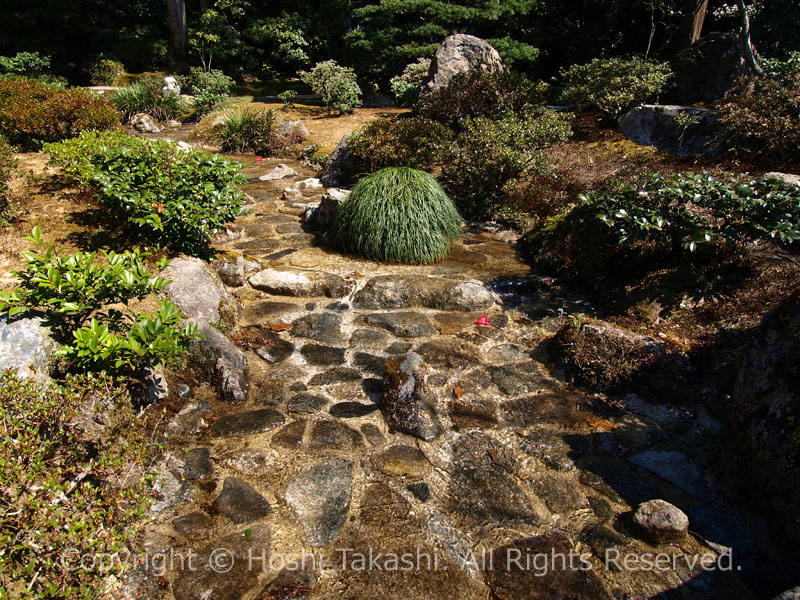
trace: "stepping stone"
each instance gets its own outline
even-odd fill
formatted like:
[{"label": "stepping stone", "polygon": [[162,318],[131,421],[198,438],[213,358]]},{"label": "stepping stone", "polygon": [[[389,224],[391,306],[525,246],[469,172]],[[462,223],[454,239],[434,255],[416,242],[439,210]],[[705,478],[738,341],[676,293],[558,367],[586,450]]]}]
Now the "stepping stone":
[{"label": "stepping stone", "polygon": [[296,395],[287,402],[287,409],[290,413],[305,414],[315,413],[328,404],[328,399],[322,396],[305,392]]},{"label": "stepping stone", "polygon": [[359,432],[338,421],[316,421],[312,427],[309,436],[309,448],[345,450],[363,446],[363,439]]},{"label": "stepping stone", "polygon": [[172,521],[172,526],[175,531],[188,538],[194,538],[205,537],[212,527],[213,523],[212,519],[202,512],[196,511],[177,518]]},{"label": "stepping stone", "polygon": [[341,402],[333,405],[329,410],[329,414],[336,417],[343,418],[358,418],[374,412],[380,408],[374,404],[368,404],[357,402]]},{"label": "stepping stone", "polygon": [[191,481],[204,480],[210,478],[213,474],[213,466],[210,459],[210,452],[208,448],[195,448],[188,451],[184,463],[184,475],[185,479]]},{"label": "stepping stone", "polygon": [[378,427],[371,423],[361,426],[361,432],[370,444],[374,446],[381,446],[386,443],[386,439]]},{"label": "stepping stone", "polygon": [[353,362],[355,366],[362,368],[365,372],[376,375],[384,376],[386,359],[382,357],[362,352],[359,352],[355,354]]},{"label": "stepping stone", "polygon": [[[381,350],[385,348],[388,342],[389,336],[384,332],[371,329],[358,329],[351,335],[350,346],[357,349],[374,349]],[[410,349],[411,343],[402,342]]]},{"label": "stepping stone", "polygon": [[268,431],[284,423],[285,418],[282,414],[271,408],[258,409],[221,418],[212,425],[208,432],[213,436],[218,437],[231,437],[252,435]]},{"label": "stepping stone", "polygon": [[296,175],[296,172],[291,168],[286,165],[281,163],[266,174],[265,174],[257,178],[261,181],[272,181],[294,176]]},{"label": "stepping stone", "polygon": [[369,314],[364,317],[365,323],[387,330],[396,335],[403,337],[429,336],[439,333],[425,314],[416,312],[397,312],[395,313],[379,313]]},{"label": "stepping stone", "polygon": [[248,484],[241,480],[228,476],[224,481],[223,490],[214,502],[214,507],[235,523],[240,524],[249,523],[265,516],[271,511],[271,506],[267,500]]},{"label": "stepping stone", "polygon": [[497,408],[496,402],[490,398],[479,398],[475,399],[459,398],[451,400],[450,409],[450,417],[454,424],[461,429],[479,428],[482,429],[495,427],[498,423]]},{"label": "stepping stone", "polygon": [[555,475],[542,474],[534,479],[531,484],[536,495],[544,501],[550,511],[556,514],[565,514],[580,510],[588,507],[588,501],[573,482]]},{"label": "stepping stone", "polygon": [[284,496],[302,532],[303,540],[308,544],[315,547],[323,547],[332,543],[337,536],[347,516],[350,507],[352,479],[352,463],[344,459],[336,458],[327,462],[307,467],[287,486]]},{"label": "stepping stone", "polygon": [[304,419],[300,419],[286,426],[275,434],[271,440],[271,445],[276,448],[299,449],[303,448],[303,438],[307,423]]},{"label": "stepping stone", "polygon": [[314,365],[334,365],[343,363],[345,358],[345,348],[341,348],[314,344],[306,344],[300,351],[301,355],[305,358],[308,363]]},{"label": "stepping stone", "polygon": [[308,315],[294,321],[290,332],[293,336],[304,337],[330,343],[336,343],[345,341],[344,337],[341,331],[341,317],[335,314],[329,313],[322,313]]},{"label": "stepping stone", "polygon": [[508,396],[519,396],[535,392],[541,389],[549,379],[545,372],[536,363],[532,361],[515,365],[507,365],[495,367],[490,367],[489,371],[493,381],[502,392]]},{"label": "stepping stone", "polygon": [[330,385],[338,383],[357,381],[363,379],[359,370],[347,367],[333,367],[324,372],[316,374],[309,380],[308,385],[312,387]]},{"label": "stepping stone", "polygon": [[440,339],[424,343],[416,349],[417,353],[424,358],[426,362],[432,366],[460,370],[480,364],[476,348],[470,344],[452,339]]},{"label": "stepping stone", "polygon": [[374,456],[371,460],[372,465],[377,469],[386,475],[394,477],[410,477],[419,478],[427,471],[429,464],[423,453],[415,447],[406,445],[394,445]]},{"label": "stepping stone", "polygon": [[344,279],[334,274],[311,271],[303,271],[295,269],[278,269],[266,268],[250,276],[247,280],[253,288],[276,295],[299,297],[307,297],[326,296],[332,298],[340,298],[346,294],[347,288]]},{"label": "stepping stone", "polygon": [[392,358],[387,361],[381,403],[381,407],[385,418],[391,429],[414,436],[425,441],[430,441],[442,434],[442,428],[433,409],[432,397],[425,383],[426,371],[421,357],[413,352],[408,354]]},{"label": "stepping stone", "polygon": [[457,281],[417,276],[401,276],[390,275],[371,278],[355,296],[353,304],[358,309],[383,309],[404,308],[418,306],[448,311],[472,311],[489,309],[495,302],[495,295],[479,281]]}]

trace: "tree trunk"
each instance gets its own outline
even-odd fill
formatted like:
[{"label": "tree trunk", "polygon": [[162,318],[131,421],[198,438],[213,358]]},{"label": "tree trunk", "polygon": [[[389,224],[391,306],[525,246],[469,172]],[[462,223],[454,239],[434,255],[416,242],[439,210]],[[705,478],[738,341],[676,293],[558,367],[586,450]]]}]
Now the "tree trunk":
[{"label": "tree trunk", "polygon": [[737,1],[739,15],[741,26],[741,33],[743,50],[745,55],[745,59],[753,71],[760,77],[764,77],[766,74],[756,58],[752,46],[750,32],[750,23],[744,0]]},{"label": "tree trunk", "polygon": [[669,45],[668,56],[675,56],[690,46],[700,38],[705,18],[707,12],[708,0],[684,0],[682,12],[683,18],[679,26],[668,43]]},{"label": "tree trunk", "polygon": [[166,0],[169,30],[168,51],[168,60],[170,71],[177,73],[182,73],[188,70],[187,51],[187,40],[188,36],[187,29],[185,6],[184,0]]}]

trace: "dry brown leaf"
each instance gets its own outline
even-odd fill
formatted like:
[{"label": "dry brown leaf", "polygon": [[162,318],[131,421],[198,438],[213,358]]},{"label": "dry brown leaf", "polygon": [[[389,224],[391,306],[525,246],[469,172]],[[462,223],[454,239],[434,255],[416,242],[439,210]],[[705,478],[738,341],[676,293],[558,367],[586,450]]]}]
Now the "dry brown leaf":
[{"label": "dry brown leaf", "polygon": [[463,389],[457,386],[453,389],[453,393],[456,398],[460,399],[463,394]]},{"label": "dry brown leaf", "polygon": [[489,448],[487,451],[492,461],[495,462],[497,461],[497,452],[493,449]]}]

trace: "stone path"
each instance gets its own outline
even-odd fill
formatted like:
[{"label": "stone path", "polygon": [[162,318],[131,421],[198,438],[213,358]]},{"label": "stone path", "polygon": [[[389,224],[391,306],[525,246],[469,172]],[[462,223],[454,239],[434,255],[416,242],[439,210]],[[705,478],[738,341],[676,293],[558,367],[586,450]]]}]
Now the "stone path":
[{"label": "stone path", "polygon": [[[330,252],[302,228],[303,203],[317,200],[324,190],[310,187],[282,197],[284,189],[313,175],[310,170],[290,161],[297,176],[268,183],[256,179],[278,163],[245,157],[252,205],[223,241],[217,267],[242,308],[230,337],[247,357],[249,384],[242,405],[222,402],[207,384],[207,373],[189,379],[187,404],[170,425],[172,454],[165,464],[160,503],[142,549],[185,557],[191,549],[197,557],[192,569],[173,562],[161,578],[144,570],[135,573],[127,589],[131,597],[174,598],[178,600],[300,598],[400,599],[649,598],[671,589],[679,598],[751,598],[769,576],[760,570],[766,550],[757,543],[761,525],[729,508],[705,475],[700,458],[717,426],[710,417],[647,404],[633,397],[613,403],[572,389],[548,368],[543,342],[565,318],[559,312],[591,312],[589,307],[533,274],[514,249],[515,234],[485,224],[471,227],[446,261],[430,266],[383,265]],[[409,351],[423,359],[430,435],[416,437],[391,430],[380,408],[385,368],[396,369]],[[633,524],[632,513],[641,502],[660,498],[678,506],[690,517],[690,534],[678,543],[650,546]],[[669,556],[718,554],[730,546],[742,571],[707,571],[676,557],[665,569],[631,571],[605,559],[657,551]],[[475,324],[481,316],[488,316],[489,326]]]}]

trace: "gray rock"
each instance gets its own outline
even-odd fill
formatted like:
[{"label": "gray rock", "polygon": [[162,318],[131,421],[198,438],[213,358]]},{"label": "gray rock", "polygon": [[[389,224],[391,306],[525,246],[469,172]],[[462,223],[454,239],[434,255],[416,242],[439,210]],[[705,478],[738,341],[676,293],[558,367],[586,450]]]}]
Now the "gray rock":
[{"label": "gray rock", "polygon": [[313,424],[309,436],[309,447],[319,449],[329,449],[344,450],[351,449],[363,446],[363,439],[359,432],[338,421],[322,420]]},{"label": "gray rock", "polygon": [[338,188],[329,188],[316,207],[309,207],[304,214],[304,221],[311,230],[322,232],[326,232],[333,223],[338,212],[339,206],[349,198],[350,191]]},{"label": "gray rock", "polygon": [[404,308],[418,306],[442,310],[469,311],[486,309],[492,306],[496,300],[494,294],[479,282],[469,281],[456,282],[440,279],[417,276],[398,276],[388,275],[371,278],[355,295],[353,304],[356,308],[373,309]]},{"label": "gray rock", "polygon": [[146,403],[151,404],[159,402],[167,398],[169,394],[169,387],[162,367],[154,368],[150,366],[145,368],[144,380]]},{"label": "gray rock", "polygon": [[185,537],[192,539],[203,539],[207,534],[213,525],[212,520],[208,516],[203,513],[196,511],[175,519],[172,522],[173,529]]},{"label": "gray rock", "polygon": [[700,500],[708,501],[709,497],[706,485],[706,478],[700,469],[688,456],[676,451],[661,450],[653,449],[629,457],[630,462],[652,472],[680,488]]},{"label": "gray rock", "polygon": [[294,269],[277,269],[267,268],[256,273],[248,278],[250,285],[255,288],[272,294],[299,297],[307,297],[324,296],[332,298],[342,298],[346,293],[346,286],[344,281],[340,276],[328,273],[312,271],[305,271]]},{"label": "gray rock", "polygon": [[245,276],[260,269],[260,265],[257,261],[244,259],[242,256],[237,256],[235,260],[229,259],[224,259],[218,260],[213,263],[214,268],[221,279],[227,286],[234,287],[240,287],[246,284]]},{"label": "gray rock", "polygon": [[177,394],[180,399],[189,399],[192,395],[192,390],[190,386],[186,384],[182,383],[177,385]]},{"label": "gray rock", "polygon": [[246,398],[246,392],[248,381],[248,363],[246,355],[239,349],[224,335],[211,325],[207,325],[199,331],[204,337],[193,346],[189,353],[189,363],[212,371],[212,383],[225,401],[234,404],[241,404]]},{"label": "gray rock", "polygon": [[[628,139],[642,145],[654,146],[660,150],[679,155],[704,156],[714,156],[722,153],[724,139],[723,132],[717,124],[718,119],[715,111],[675,105],[643,105],[629,111],[619,119],[619,128]],[[684,129],[678,121],[680,114],[697,121]]]},{"label": "gray rock", "polygon": [[670,65],[674,73],[672,88],[663,95],[671,102],[683,104],[692,104],[703,101],[707,102],[719,99],[732,87],[739,78],[753,74],[744,56],[744,47],[740,36],[736,33],[726,33],[712,32],[702,37],[672,60]]},{"label": "gray rock", "polygon": [[265,408],[220,418],[210,427],[209,432],[214,437],[232,437],[252,435],[268,431],[284,423],[285,418],[282,414],[271,408]]},{"label": "gray rock", "polygon": [[293,143],[299,143],[303,141],[309,136],[309,132],[303,123],[298,120],[284,118],[278,121],[274,124],[271,133],[274,136],[281,137],[286,139]]},{"label": "gray rock", "polygon": [[205,480],[210,478],[213,474],[213,466],[211,461],[209,448],[194,448],[187,452],[184,464],[184,475],[186,480],[192,481]]},{"label": "gray rock", "polygon": [[346,459],[336,458],[329,461],[304,468],[296,478],[287,486],[284,496],[303,534],[304,541],[313,547],[324,547],[333,542],[345,521],[350,507],[352,479],[352,463]]},{"label": "gray rock", "polygon": [[293,169],[282,163],[279,164],[268,173],[257,178],[261,181],[272,181],[294,176],[297,174]]},{"label": "gray rock", "polygon": [[503,393],[508,396],[518,396],[534,392],[546,386],[549,379],[538,364],[532,361],[515,365],[507,365],[489,368],[492,380]]},{"label": "gray rock", "polygon": [[329,385],[346,382],[359,381],[362,379],[362,375],[357,369],[341,366],[337,366],[328,369],[321,373],[316,374],[309,380],[308,385],[313,387]]},{"label": "gray rock", "polygon": [[480,362],[478,357],[477,350],[473,345],[467,342],[456,342],[454,338],[448,339],[437,339],[424,343],[417,348],[416,352],[422,356],[427,364],[437,367],[450,369],[461,370],[475,365]]},{"label": "gray rock", "polygon": [[305,419],[300,419],[291,423],[276,433],[271,440],[271,445],[276,448],[299,449],[303,447],[303,439],[307,423]]},{"label": "gray rock", "polygon": [[442,429],[433,411],[431,395],[425,384],[425,373],[422,359],[418,354],[411,353],[387,360],[381,403],[383,413],[391,429],[412,435],[426,441],[431,441],[440,435]]},{"label": "gray rock", "polygon": [[381,313],[369,314],[365,316],[365,322],[370,325],[376,326],[384,329],[400,337],[412,337],[433,335],[437,333],[436,329],[429,319],[424,313],[414,312],[398,312],[394,313]]},{"label": "gray rock", "polygon": [[328,403],[328,399],[323,396],[317,395],[307,392],[303,392],[292,397],[287,404],[287,410],[292,413],[304,414],[308,414],[317,412],[324,407]]},{"label": "gray rock", "polygon": [[360,160],[356,157],[353,149],[348,142],[352,132],[343,136],[334,150],[325,161],[320,179],[324,186],[334,188],[349,184],[362,169]]},{"label": "gray rock", "polygon": [[309,364],[316,365],[332,365],[344,363],[345,353],[345,348],[341,348],[314,344],[305,344],[300,352]]},{"label": "gray rock", "polygon": [[384,450],[372,458],[371,462],[373,466],[384,474],[393,477],[410,477],[419,478],[427,471],[429,464],[426,458],[419,449],[413,446],[403,445],[394,445]]},{"label": "gray rock", "polygon": [[639,506],[634,514],[633,521],[640,529],[647,540],[657,544],[676,542],[680,541],[687,535],[689,526],[689,519],[679,508],[663,500],[657,499],[643,503]]},{"label": "gray rock", "polygon": [[456,75],[474,70],[482,69],[491,72],[504,70],[504,64],[499,54],[489,43],[482,39],[474,36],[463,34],[456,34],[446,37],[437,49],[431,63],[425,90],[430,91],[446,87]]},{"label": "gray rock", "polygon": [[292,335],[321,341],[330,343],[343,342],[344,338],[341,329],[341,317],[332,313],[325,312],[325,313],[310,314],[294,321],[290,331]]},{"label": "gray rock", "polygon": [[12,368],[17,370],[20,376],[32,378],[42,382],[49,382],[48,368],[51,357],[58,347],[43,319],[37,317],[33,318],[18,318],[11,320],[4,314],[0,314],[0,370]]},{"label": "gray rock", "polygon": [[768,172],[762,177],[766,180],[771,181],[776,181],[784,185],[788,189],[793,190],[800,186],[800,175],[777,172]]},{"label": "gray rock", "polygon": [[225,477],[222,491],[214,502],[214,507],[220,512],[237,524],[249,523],[265,516],[271,511],[271,506],[267,500],[248,484],[241,480],[231,477]]},{"label": "gray rock", "polygon": [[144,113],[138,113],[131,118],[130,122],[135,130],[141,133],[151,133],[155,134],[160,133],[164,130],[152,117]]},{"label": "gray rock", "polygon": [[211,408],[209,403],[205,401],[188,402],[170,422],[167,427],[170,433],[180,435],[194,434],[199,432],[206,427],[206,420],[211,414]]},{"label": "gray rock", "polygon": [[205,325],[217,324],[227,331],[235,326],[240,310],[238,303],[226,288],[219,276],[201,259],[190,257],[180,257],[171,261],[161,276],[172,281],[165,287],[168,298],[185,313],[190,320],[198,324],[201,328]]},{"label": "gray rock", "polygon": [[332,406],[329,410],[329,414],[336,417],[343,418],[358,418],[366,415],[378,410],[378,406],[374,404],[367,404],[359,402],[341,402]]}]

